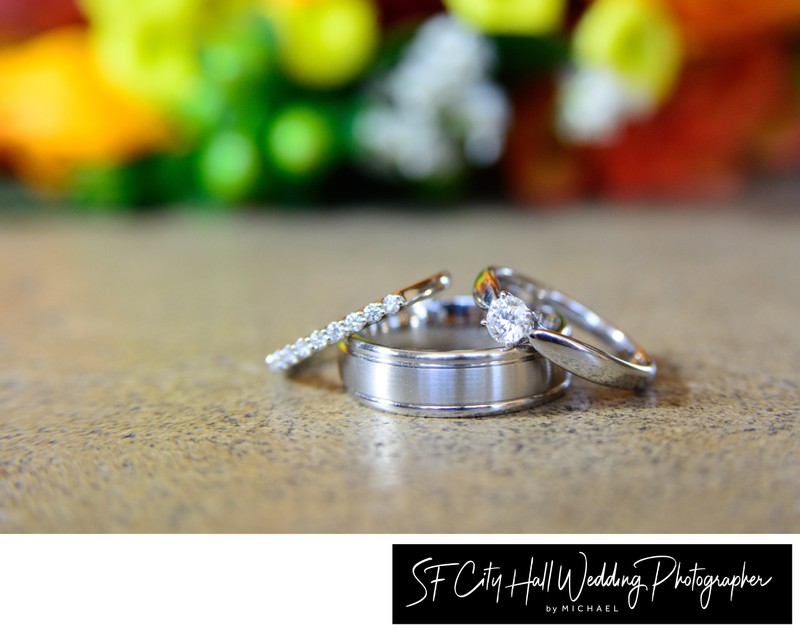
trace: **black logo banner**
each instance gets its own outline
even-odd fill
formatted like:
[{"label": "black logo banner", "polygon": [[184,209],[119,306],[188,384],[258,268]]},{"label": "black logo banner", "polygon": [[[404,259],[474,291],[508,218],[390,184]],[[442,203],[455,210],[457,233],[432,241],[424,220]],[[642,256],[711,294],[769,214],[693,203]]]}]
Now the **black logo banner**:
[{"label": "black logo banner", "polygon": [[418,623],[601,623],[744,623],[791,624],[792,546],[787,544],[765,545],[659,545],[577,545],[393,544],[393,624]]}]

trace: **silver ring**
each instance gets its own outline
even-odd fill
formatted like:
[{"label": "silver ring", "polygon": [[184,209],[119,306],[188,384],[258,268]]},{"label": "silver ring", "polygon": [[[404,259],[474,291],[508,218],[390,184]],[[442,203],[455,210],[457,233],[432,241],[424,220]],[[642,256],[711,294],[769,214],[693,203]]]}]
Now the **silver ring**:
[{"label": "silver ring", "polygon": [[[393,316],[340,344],[340,374],[346,390],[365,404],[386,412],[429,417],[471,417],[511,412],[548,402],[562,394],[569,385],[570,374],[531,349],[502,348],[492,343],[480,326],[483,313],[469,296],[444,300],[433,299]],[[552,326],[565,331],[565,319],[555,315]]]},{"label": "silver ring", "polygon": [[316,330],[307,336],[302,337],[267,356],[265,361],[270,369],[277,372],[290,369],[315,353],[348,337],[398,312],[447,288],[450,283],[450,275],[446,272],[441,272],[397,291],[348,314],[340,320],[333,321],[324,328]]},{"label": "silver ring", "polygon": [[[488,312],[485,323],[491,337],[505,345],[518,345],[527,343],[542,355],[573,374],[603,385],[634,390],[644,388],[652,382],[656,373],[656,365],[643,348],[627,335],[581,303],[556,290],[527,277],[515,273],[510,267],[488,267],[479,274],[474,285],[473,294],[476,304]],[[540,321],[540,309],[547,305],[566,318],[567,322],[592,335],[611,350],[612,354],[557,331],[553,331]]]}]

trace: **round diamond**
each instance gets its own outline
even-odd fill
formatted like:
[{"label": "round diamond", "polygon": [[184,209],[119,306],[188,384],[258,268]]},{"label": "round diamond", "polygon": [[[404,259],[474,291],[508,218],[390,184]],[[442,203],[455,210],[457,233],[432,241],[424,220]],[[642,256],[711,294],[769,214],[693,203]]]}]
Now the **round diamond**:
[{"label": "round diamond", "polygon": [[284,347],[276,353],[277,357],[276,365],[275,366],[275,370],[285,370],[292,366],[296,362],[297,358]]},{"label": "round diamond", "polygon": [[385,297],[382,302],[382,306],[386,314],[395,314],[403,307],[405,303],[405,299],[401,296],[392,294]]},{"label": "round diamond", "polygon": [[271,354],[266,357],[266,362],[269,368],[274,371],[277,371],[281,369],[280,355],[279,351]]},{"label": "round diamond", "polygon": [[346,336],[346,327],[344,321],[336,321],[331,323],[326,327],[325,334],[332,343],[336,343]]},{"label": "round diamond", "polygon": [[266,361],[267,364],[271,370],[277,372],[287,370],[300,361],[295,345],[285,345],[282,349],[278,350],[267,356]]},{"label": "round diamond", "polygon": [[385,313],[381,303],[369,303],[363,310],[366,317],[367,323],[376,323],[384,317]]},{"label": "round diamond", "polygon": [[294,347],[299,358],[306,358],[310,356],[312,352],[310,341],[306,338],[300,338],[294,343]]},{"label": "round diamond", "polygon": [[325,332],[320,330],[317,330],[309,335],[308,339],[311,347],[314,351],[318,351],[322,349],[327,346],[328,342]]},{"label": "round diamond", "polygon": [[347,315],[344,322],[346,329],[349,333],[356,333],[365,327],[367,323],[367,318],[364,312],[359,310],[360,311],[353,312]]},{"label": "round diamond", "polygon": [[528,309],[524,302],[510,294],[504,293],[494,300],[488,310],[486,321],[486,326],[489,334],[498,342],[506,346],[514,346],[526,339],[528,334],[534,327],[534,320],[532,312]]},{"label": "round diamond", "polygon": [[294,345],[287,345],[279,352],[281,356],[283,366],[287,368],[295,364],[299,361],[298,355]]}]

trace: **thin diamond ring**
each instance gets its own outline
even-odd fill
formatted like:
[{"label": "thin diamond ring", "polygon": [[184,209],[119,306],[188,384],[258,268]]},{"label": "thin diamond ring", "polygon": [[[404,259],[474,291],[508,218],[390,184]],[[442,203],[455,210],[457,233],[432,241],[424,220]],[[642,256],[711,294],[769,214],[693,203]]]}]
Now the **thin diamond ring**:
[{"label": "thin diamond ring", "polygon": [[[656,373],[655,361],[633,339],[583,304],[544,284],[516,273],[509,267],[487,267],[477,276],[472,294],[477,305],[488,312],[483,323],[491,337],[507,347],[520,346],[531,347],[555,364],[578,376],[603,385],[636,390],[644,388],[652,382]],[[611,351],[611,353],[549,328],[546,319],[547,310],[553,310],[565,318],[568,323],[590,334]]]},{"label": "thin diamond ring", "polygon": [[427,298],[447,288],[450,283],[450,275],[446,272],[440,272],[386,296],[346,315],[342,319],[333,321],[323,328],[314,331],[307,336],[302,337],[267,356],[265,362],[272,371],[278,372],[290,369],[315,353],[329,346],[337,343],[373,324],[378,323],[388,316],[395,314],[402,309]]}]

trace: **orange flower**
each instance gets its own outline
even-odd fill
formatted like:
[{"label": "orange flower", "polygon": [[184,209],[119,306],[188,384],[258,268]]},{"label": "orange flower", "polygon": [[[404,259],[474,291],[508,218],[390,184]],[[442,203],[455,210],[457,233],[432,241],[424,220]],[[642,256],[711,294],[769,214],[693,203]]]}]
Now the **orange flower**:
[{"label": "orange flower", "polygon": [[616,197],[632,197],[644,195],[659,195],[669,197],[706,196],[719,197],[737,191],[749,167],[753,143],[761,127],[772,119],[791,99],[792,56],[779,42],[767,41],[736,56],[698,61],[688,66],[674,95],[652,119],[630,125],[613,145],[593,149],[595,166],[603,193]]},{"label": "orange flower", "polygon": [[76,165],[90,163],[117,164],[167,144],[170,137],[168,126],[160,114],[105,79],[92,55],[85,29],[72,27],[49,32],[19,45],[0,50],[0,152],[7,155],[14,171],[31,184],[49,188],[66,186],[71,168]]},{"label": "orange flower", "polygon": [[670,9],[680,26],[690,54],[701,55],[719,52],[719,48],[736,49],[741,48],[743,40],[779,33],[787,33],[800,27],[800,1],[791,0],[662,0],[663,4]]},{"label": "orange flower", "polygon": [[15,42],[47,30],[68,25],[83,24],[84,20],[75,0],[0,0],[0,42]]},{"label": "orange flower", "polygon": [[555,111],[554,86],[549,82],[538,82],[519,91],[513,95],[514,105],[514,120],[508,135],[506,152],[502,162],[503,173],[506,185],[512,198],[519,202],[529,204],[560,204],[572,201],[586,193],[591,186],[589,173],[579,151],[559,141],[552,126]]}]

